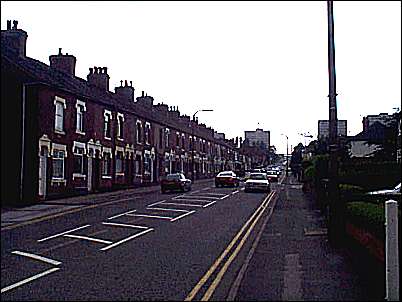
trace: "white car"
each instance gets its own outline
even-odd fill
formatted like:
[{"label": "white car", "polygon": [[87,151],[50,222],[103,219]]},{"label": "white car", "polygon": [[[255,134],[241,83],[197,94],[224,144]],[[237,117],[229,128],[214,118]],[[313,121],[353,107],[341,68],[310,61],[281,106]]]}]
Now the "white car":
[{"label": "white car", "polygon": [[267,177],[266,173],[251,173],[248,179],[246,180],[245,185],[245,192],[248,192],[256,190],[261,191],[269,192],[271,191],[270,184]]},{"label": "white car", "polygon": [[391,195],[396,194],[396,195],[401,193],[401,183],[399,183],[395,188],[391,189],[387,189],[379,190],[366,193],[369,195]]}]

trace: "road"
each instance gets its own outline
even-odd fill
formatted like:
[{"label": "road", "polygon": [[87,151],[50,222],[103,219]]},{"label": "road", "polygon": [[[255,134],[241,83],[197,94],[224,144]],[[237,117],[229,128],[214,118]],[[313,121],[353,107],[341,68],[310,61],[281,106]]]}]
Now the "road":
[{"label": "road", "polygon": [[139,195],[122,194],[116,201],[51,217],[29,224],[2,231],[1,236],[1,300],[7,300],[202,300],[225,300],[229,290],[245,260],[259,227],[276,197],[280,184],[273,184],[271,193],[245,193],[243,188],[215,188],[211,182],[195,183],[191,192],[162,194],[155,192]]}]

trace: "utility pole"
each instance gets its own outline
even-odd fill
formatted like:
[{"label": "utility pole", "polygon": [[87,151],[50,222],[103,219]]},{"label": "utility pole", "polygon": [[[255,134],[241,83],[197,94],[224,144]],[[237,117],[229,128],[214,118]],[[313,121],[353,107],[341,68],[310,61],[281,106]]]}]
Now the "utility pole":
[{"label": "utility pole", "polygon": [[336,88],[335,57],[334,34],[333,7],[333,1],[329,0],[327,2],[328,24],[328,60],[329,82],[329,151],[330,157],[328,174],[329,172],[329,182],[328,186],[329,194],[329,228],[328,233],[330,242],[335,245],[341,244],[340,243],[343,232],[343,214],[344,216],[343,206],[339,198],[338,179],[338,163],[337,156],[338,150],[337,119]]}]

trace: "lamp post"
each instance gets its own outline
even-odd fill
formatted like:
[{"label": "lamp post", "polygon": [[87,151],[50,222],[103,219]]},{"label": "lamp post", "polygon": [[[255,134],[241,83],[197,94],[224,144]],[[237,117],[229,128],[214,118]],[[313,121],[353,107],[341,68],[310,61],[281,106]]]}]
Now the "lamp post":
[{"label": "lamp post", "polygon": [[286,137],[287,152],[286,155],[287,153],[286,158],[286,178],[288,175],[288,136],[284,134],[280,134]]},{"label": "lamp post", "polygon": [[[191,169],[192,169],[191,175],[191,179],[194,183],[195,178],[194,175],[194,142],[195,144],[194,135],[194,129],[193,125],[189,124],[191,125],[192,135],[191,155],[192,159]],[[198,112],[205,112],[205,111],[209,112],[214,111],[211,109],[199,109],[201,110],[197,110],[193,115],[192,120],[195,121],[195,117]]]}]

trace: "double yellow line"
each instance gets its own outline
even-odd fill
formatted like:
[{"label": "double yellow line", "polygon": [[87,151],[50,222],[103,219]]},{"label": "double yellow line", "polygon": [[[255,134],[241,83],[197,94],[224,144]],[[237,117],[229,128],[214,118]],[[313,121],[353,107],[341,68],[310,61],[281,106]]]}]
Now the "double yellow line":
[{"label": "double yellow line", "polygon": [[275,190],[268,195],[257,209],[233,239],[227,247],[196,285],[185,299],[185,301],[192,301],[202,287],[208,280],[224,259],[242,235],[247,228],[247,231],[233,252],[224,264],[219,272],[201,299],[201,301],[208,301],[216,289],[230,265],[236,257],[239,252],[249,236],[254,227],[264,212],[268,205],[275,195]]}]

